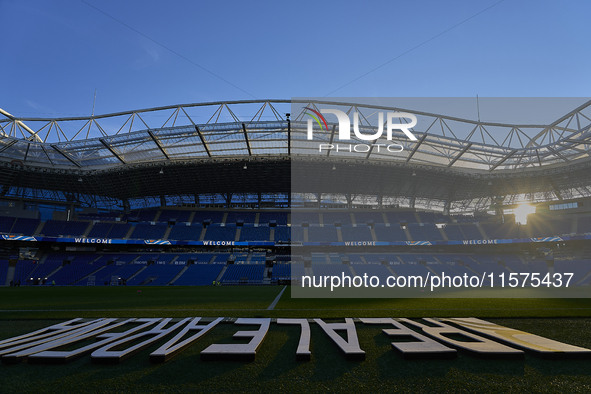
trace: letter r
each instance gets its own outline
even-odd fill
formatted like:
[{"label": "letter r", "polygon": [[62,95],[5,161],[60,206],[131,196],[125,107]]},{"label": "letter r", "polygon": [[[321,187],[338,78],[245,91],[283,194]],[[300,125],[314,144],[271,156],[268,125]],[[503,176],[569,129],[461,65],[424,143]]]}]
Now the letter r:
[{"label": "letter r", "polygon": [[[417,141],[417,138],[408,130],[417,125],[417,118],[413,114],[401,112],[389,112],[387,115],[387,139],[392,141],[392,130],[397,129],[401,130],[409,139],[413,141]],[[404,124],[393,124],[392,122],[393,118],[408,118],[412,120],[410,123]]]}]

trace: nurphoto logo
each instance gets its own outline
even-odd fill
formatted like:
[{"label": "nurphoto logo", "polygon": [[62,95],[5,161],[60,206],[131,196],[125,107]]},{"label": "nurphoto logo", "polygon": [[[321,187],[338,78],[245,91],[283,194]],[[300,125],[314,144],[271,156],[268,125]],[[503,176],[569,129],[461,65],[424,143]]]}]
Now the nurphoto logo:
[{"label": "nurphoto logo", "polygon": [[[355,137],[361,140],[368,141],[375,141],[383,136],[384,128],[384,123],[386,126],[386,139],[392,142],[393,130],[401,130],[410,141],[418,141],[410,129],[417,125],[417,120],[416,116],[410,113],[402,112],[388,112],[386,115],[386,122],[384,122],[384,112],[378,112],[378,126],[377,131],[373,134],[363,134],[359,129],[359,116],[358,112],[353,112],[353,130]],[[339,126],[338,139],[342,141],[351,140],[351,122],[349,117],[345,112],[334,109],[322,109],[318,111],[306,106],[306,114],[312,118],[308,119],[307,128],[307,140],[313,140],[314,133],[313,126],[315,120],[321,130],[328,130],[328,124],[323,114],[335,114],[338,120]],[[388,152],[400,152],[404,149],[402,145],[396,144],[361,144],[344,146],[330,143],[332,144],[319,144],[319,153],[323,150],[329,150],[355,152],[363,153],[368,152],[373,148],[380,152],[380,147],[385,147]],[[394,123],[396,119],[410,119],[409,123]]]}]

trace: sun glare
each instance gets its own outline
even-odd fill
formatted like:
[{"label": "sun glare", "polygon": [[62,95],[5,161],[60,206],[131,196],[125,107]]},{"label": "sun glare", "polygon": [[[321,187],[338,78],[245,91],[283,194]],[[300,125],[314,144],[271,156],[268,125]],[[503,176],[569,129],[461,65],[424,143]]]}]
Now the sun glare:
[{"label": "sun glare", "polygon": [[521,204],[514,210],[515,216],[515,222],[523,225],[527,224],[527,215],[532,214],[530,213],[535,213],[536,210],[537,209],[529,204]]}]

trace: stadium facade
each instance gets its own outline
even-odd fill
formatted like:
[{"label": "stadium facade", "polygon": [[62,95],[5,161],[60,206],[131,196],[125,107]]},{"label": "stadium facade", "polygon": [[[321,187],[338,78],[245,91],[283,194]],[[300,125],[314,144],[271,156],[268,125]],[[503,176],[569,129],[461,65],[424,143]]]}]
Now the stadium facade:
[{"label": "stadium facade", "polygon": [[[2,249],[0,284],[19,283],[95,284],[188,285],[280,283],[307,273],[332,274],[369,272],[379,276],[410,274],[441,275],[442,268],[483,276],[483,272],[576,272],[574,284],[586,285],[591,275],[591,208],[590,146],[591,132],[591,100],[546,124],[519,124],[484,122],[392,106],[303,99],[223,102],[179,105],[87,117],[46,119],[17,117],[0,110],[0,188]],[[338,141],[338,122],[318,123],[310,140],[311,114],[329,108],[355,115],[360,134],[377,135],[376,113],[412,113],[419,122],[411,129],[417,141],[409,140],[400,129],[392,133],[400,150],[392,153],[386,147],[393,142],[381,135],[370,142],[356,135],[347,144]],[[514,218],[522,201],[535,206],[527,224],[518,224]],[[40,213],[49,209],[52,217]]]}]

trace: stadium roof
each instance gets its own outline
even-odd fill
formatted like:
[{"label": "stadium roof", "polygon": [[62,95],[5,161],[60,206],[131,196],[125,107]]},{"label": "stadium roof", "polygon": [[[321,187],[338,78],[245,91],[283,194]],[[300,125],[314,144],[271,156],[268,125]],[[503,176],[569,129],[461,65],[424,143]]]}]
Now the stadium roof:
[{"label": "stadium roof", "polygon": [[[452,203],[459,209],[482,209],[500,196],[507,203],[519,200],[541,201],[591,196],[591,180],[589,176],[591,135],[591,100],[548,124],[512,124],[483,122],[414,110],[355,103],[297,100],[252,100],[178,105],[86,117],[56,118],[18,118],[0,109],[0,173],[1,195],[61,199],[68,194],[92,206],[97,199],[116,200],[154,196],[218,193],[345,193],[339,187],[339,177],[359,179],[359,188],[347,190],[348,194],[389,197],[398,203],[422,201],[422,206],[437,209]],[[307,140],[306,108],[337,108],[347,113],[359,112],[360,132],[373,135],[379,126],[372,120],[379,111],[401,111],[414,114],[419,122],[412,130],[418,141],[410,141],[399,131],[393,137],[405,150],[395,155],[373,148],[365,153],[327,151],[319,156],[318,142],[333,143],[337,124],[329,122],[328,129],[315,131],[315,141]],[[309,170],[312,177],[296,180],[290,178],[294,168]],[[383,137],[370,144],[388,144]],[[368,142],[354,138],[352,144]],[[292,112],[291,121],[284,115]]]}]

